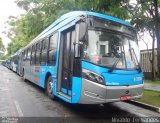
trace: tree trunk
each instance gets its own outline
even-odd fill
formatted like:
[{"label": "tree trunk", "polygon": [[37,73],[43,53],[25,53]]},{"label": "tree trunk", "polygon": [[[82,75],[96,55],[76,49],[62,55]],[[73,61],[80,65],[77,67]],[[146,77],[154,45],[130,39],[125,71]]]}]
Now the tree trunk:
[{"label": "tree trunk", "polygon": [[160,78],[160,71],[159,73],[160,67],[160,23],[158,9],[158,0],[154,0],[155,14],[155,29],[156,33],[157,45],[157,57],[158,71],[158,78]]}]

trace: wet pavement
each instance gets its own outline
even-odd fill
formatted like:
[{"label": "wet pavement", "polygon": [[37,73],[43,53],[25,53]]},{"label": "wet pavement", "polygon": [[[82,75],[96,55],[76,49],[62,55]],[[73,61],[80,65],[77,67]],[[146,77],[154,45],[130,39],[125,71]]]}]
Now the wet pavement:
[{"label": "wet pavement", "polygon": [[83,120],[84,121],[90,121],[96,122],[100,121],[96,119],[93,120],[94,117],[98,118],[105,117],[113,118],[114,117],[160,117],[160,114],[131,104],[124,102],[118,102],[110,103],[103,105],[86,105],[70,104],[63,101],[57,98],[54,100],[49,99],[45,94],[43,89],[42,89],[30,82],[29,81],[25,82],[15,73],[11,71],[5,67],[0,65],[0,117],[38,117],[36,118],[42,117],[71,118],[78,118]]}]

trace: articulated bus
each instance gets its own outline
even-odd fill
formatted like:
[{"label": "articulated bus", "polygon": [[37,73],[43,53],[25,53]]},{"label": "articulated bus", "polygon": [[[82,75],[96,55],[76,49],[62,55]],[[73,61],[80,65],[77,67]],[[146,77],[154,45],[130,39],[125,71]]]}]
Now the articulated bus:
[{"label": "articulated bus", "polygon": [[140,59],[140,55],[137,42],[136,33],[132,26],[128,23],[120,19],[111,16],[93,12],[85,11],[75,11],[66,14],[62,16],[48,27],[26,46],[22,48],[20,58],[21,62],[20,71],[22,77],[23,75],[24,80],[26,79],[32,82],[45,89],[47,95],[51,98],[57,97],[69,103],[90,104],[100,104],[110,102],[135,99],[142,97],[143,85],[143,74],[139,63]]},{"label": "articulated bus", "polygon": [[20,74],[20,68],[19,70],[20,64],[20,55],[21,51],[19,49],[15,54],[10,57],[10,62],[11,60],[10,65],[10,69],[18,74]]},{"label": "articulated bus", "polygon": [[11,61],[10,56],[5,62],[5,66],[9,69],[11,69]]}]

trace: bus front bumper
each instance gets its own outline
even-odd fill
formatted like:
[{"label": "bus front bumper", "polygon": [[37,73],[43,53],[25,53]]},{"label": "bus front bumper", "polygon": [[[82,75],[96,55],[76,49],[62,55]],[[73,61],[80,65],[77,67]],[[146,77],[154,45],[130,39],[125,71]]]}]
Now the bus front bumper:
[{"label": "bus front bumper", "polygon": [[107,86],[96,83],[89,80],[83,79],[82,80],[82,86],[81,95],[79,103],[82,104],[100,104],[110,102],[121,101],[121,97],[123,97],[127,95],[131,96],[130,97],[128,100],[134,99],[142,97],[143,88],[143,84],[127,86]]}]

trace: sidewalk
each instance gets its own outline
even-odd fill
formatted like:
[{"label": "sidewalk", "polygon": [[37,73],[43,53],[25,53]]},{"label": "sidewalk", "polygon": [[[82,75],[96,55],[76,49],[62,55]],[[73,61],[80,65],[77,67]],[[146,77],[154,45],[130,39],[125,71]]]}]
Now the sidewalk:
[{"label": "sidewalk", "polygon": [[[137,106],[139,106],[143,108],[144,108],[160,113],[160,107],[156,105],[158,104],[157,103],[159,104],[160,101],[159,101],[160,85],[156,84],[148,83],[144,83],[144,90],[145,88],[143,95],[141,99],[128,101],[128,102]],[[148,90],[154,90],[152,91],[146,91]]]},{"label": "sidewalk", "polygon": [[148,83],[144,83],[144,89],[156,91],[159,91],[160,93],[160,85],[152,84]]}]

